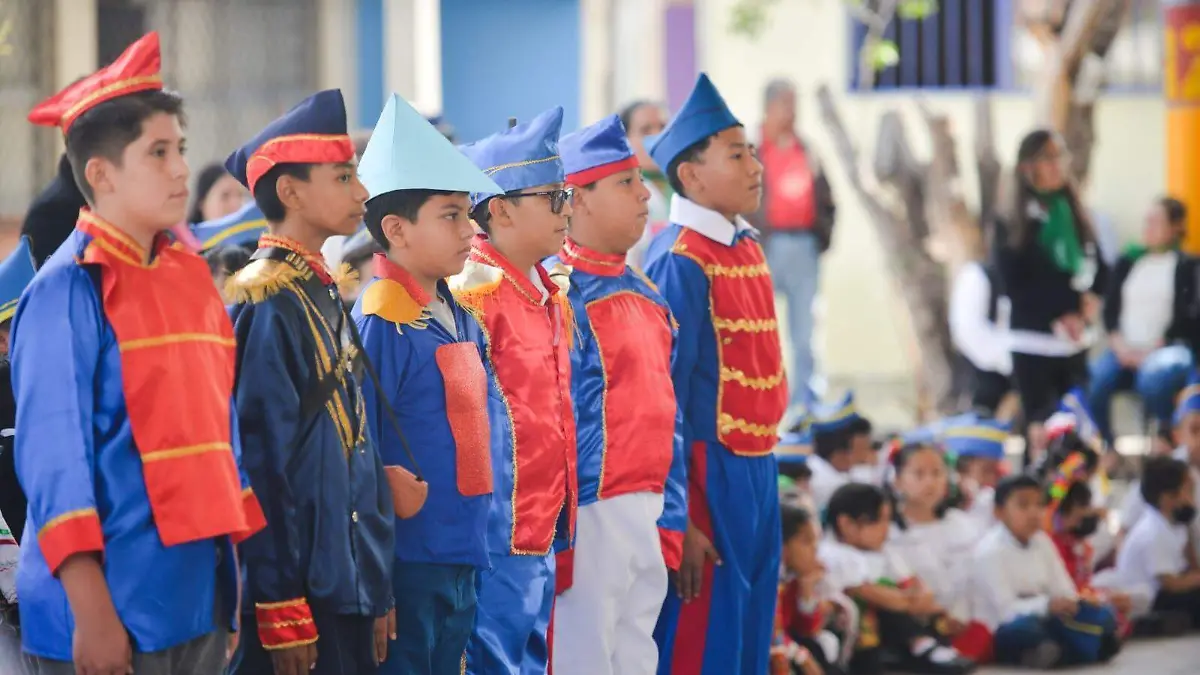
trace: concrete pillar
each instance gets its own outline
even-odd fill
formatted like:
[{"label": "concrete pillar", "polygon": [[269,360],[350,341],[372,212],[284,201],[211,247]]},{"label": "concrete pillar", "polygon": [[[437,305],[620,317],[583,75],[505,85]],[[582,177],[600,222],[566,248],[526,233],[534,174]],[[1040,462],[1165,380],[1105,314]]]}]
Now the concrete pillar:
[{"label": "concrete pillar", "polygon": [[357,101],[356,54],[353,47],[354,29],[354,6],[344,0],[318,0],[318,33],[319,57],[316,87],[321,90],[337,88],[342,90],[347,106],[347,117],[352,126],[357,119]]}]

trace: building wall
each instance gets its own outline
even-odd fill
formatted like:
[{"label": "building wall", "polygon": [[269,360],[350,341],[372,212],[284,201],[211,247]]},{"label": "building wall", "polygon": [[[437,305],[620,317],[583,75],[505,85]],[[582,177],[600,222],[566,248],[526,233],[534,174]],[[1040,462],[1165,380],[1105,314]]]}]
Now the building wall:
[{"label": "building wall", "polygon": [[[705,0],[697,24],[701,68],[708,72],[736,114],[749,126],[757,127],[762,116],[762,88],[772,78],[782,76],[797,82],[801,93],[798,124],[823,161],[839,201],[838,224],[832,251],[822,259],[822,295],[819,302],[818,349],[820,362],[832,380],[852,386],[882,381],[912,385],[911,348],[900,336],[908,332],[902,304],[884,270],[884,255],[865,212],[853,196],[816,107],[815,90],[823,84],[831,88],[852,138],[857,142],[862,156],[869,159],[882,112],[897,108],[906,116],[908,136],[919,156],[928,157],[929,147],[914,106],[918,93],[932,109],[948,115],[958,135],[959,163],[963,170],[964,188],[972,201],[977,199],[971,140],[973,123],[972,100],[979,92],[900,91],[876,94],[847,93],[849,41],[849,23],[841,0],[788,0],[776,4],[766,32],[754,41],[728,33],[730,10],[736,0]],[[1087,200],[1092,206],[1113,219],[1125,238],[1136,237],[1142,212],[1165,185],[1165,108],[1158,93],[1107,95],[1097,107],[1097,143]],[[992,94],[996,145],[1002,161],[1009,163],[1021,136],[1033,125],[1032,103],[1024,92]]]},{"label": "building wall", "polygon": [[442,112],[455,127],[461,140],[474,141],[502,129],[510,116],[525,120],[555,105],[564,106],[564,130],[573,130],[579,125],[581,114],[581,6],[579,0],[523,0],[519,2],[497,2],[493,0],[442,0],[441,7]]}]

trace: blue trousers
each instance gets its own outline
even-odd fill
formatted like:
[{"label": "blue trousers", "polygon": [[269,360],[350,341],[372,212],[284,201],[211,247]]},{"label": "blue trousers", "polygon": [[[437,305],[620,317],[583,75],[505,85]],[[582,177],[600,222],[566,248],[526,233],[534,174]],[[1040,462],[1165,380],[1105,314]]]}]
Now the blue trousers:
[{"label": "blue trousers", "polygon": [[[374,641],[374,617],[334,615],[313,608],[313,619],[318,631],[317,651],[318,655],[315,670],[309,671],[310,675],[370,675],[376,672]],[[256,628],[256,617],[252,615],[242,615],[239,644],[227,671],[229,675],[272,675],[274,671],[270,652],[262,646]],[[399,642],[389,642],[389,650]]]},{"label": "blue trousers", "polygon": [[1107,350],[1090,364],[1090,384],[1088,392],[1088,407],[1101,431],[1109,443],[1113,442],[1111,426],[1111,398],[1115,392],[1133,389],[1142,399],[1147,415],[1168,427],[1173,413],[1175,396],[1185,385],[1194,368],[1193,356],[1188,348],[1178,345],[1161,348],[1149,354],[1137,369],[1124,368],[1120,363],[1113,351]]},{"label": "blue trousers", "polygon": [[378,670],[381,675],[439,675],[445,673],[458,673],[474,625],[476,610],[476,571],[473,566],[398,562],[394,564],[393,584],[396,607],[397,635],[402,637],[389,644],[388,657]]},{"label": "blue trousers", "polygon": [[813,307],[818,292],[820,247],[816,236],[809,231],[783,232],[773,232],[765,243],[765,255],[777,292],[785,297],[787,304],[787,324],[791,355],[791,368],[789,375],[792,405],[808,405],[813,404],[811,382],[815,369],[812,345],[814,328]]},{"label": "blue trousers", "polygon": [[1079,611],[1070,619],[1055,617],[1022,616],[998,627],[994,633],[993,648],[997,662],[1004,664],[1018,664],[1023,653],[1048,640],[1056,642],[1062,649],[1062,659],[1058,665],[1081,665],[1105,661],[1113,656],[1120,647],[1116,635],[1116,616],[1110,608],[1081,603]]},{"label": "blue trousers", "polygon": [[706,565],[700,597],[684,605],[674,588],[669,590],[654,635],[659,647],[659,675],[761,675],[768,671],[770,645],[773,633],[781,549],[781,531],[776,457],[738,457],[717,443],[695,443],[689,465],[689,520],[709,536],[721,558],[722,566]]},{"label": "blue trousers", "polygon": [[478,574],[476,587],[478,598],[475,626],[467,647],[467,672],[476,675],[545,675],[548,665],[548,648],[547,635],[555,594],[555,555],[551,554],[543,556],[492,555],[492,568]]}]

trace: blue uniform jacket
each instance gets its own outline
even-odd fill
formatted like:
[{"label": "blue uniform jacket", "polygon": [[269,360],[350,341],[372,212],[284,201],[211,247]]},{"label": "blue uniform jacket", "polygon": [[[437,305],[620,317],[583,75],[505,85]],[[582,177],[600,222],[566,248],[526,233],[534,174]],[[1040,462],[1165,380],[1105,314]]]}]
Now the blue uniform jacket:
[{"label": "blue uniform jacket", "polygon": [[[341,306],[334,284],[323,285],[324,293],[308,293],[305,288],[318,283],[305,262],[295,255],[287,261],[254,260],[234,278],[235,304],[231,311],[238,343],[237,404],[245,468],[266,515],[267,528],[240,545],[245,581],[244,611],[260,610],[260,637],[264,610],[306,600],[311,609],[344,615],[383,617],[392,606],[391,568],[394,514],[387,480],[368,433],[359,379],[350,366],[349,325],[338,335]],[[322,377],[337,377],[339,381],[323,405],[306,420],[299,420],[302,402]]]},{"label": "blue uniform jacket", "polygon": [[657,524],[663,531],[664,553],[669,565],[676,569],[687,521],[687,477],[682,432],[682,414],[672,389],[671,368],[677,342],[675,322],[665,299],[651,281],[625,264],[624,258],[590,251],[568,240],[562,255],[546,260],[548,268],[560,262],[571,267],[569,297],[576,318],[578,336],[571,354],[572,396],[577,423],[579,494],[580,506],[624,494],[647,491],[664,494],[664,511]]},{"label": "blue uniform jacket", "polygon": [[[374,278],[364,290],[352,312],[361,333],[365,352],[375,365],[395,415],[430,489],[424,508],[414,518],[396,521],[395,559],[404,562],[471,565],[480,568],[488,568],[487,529],[491,495],[491,468],[487,419],[487,391],[495,387],[490,373],[484,374],[485,340],[476,319],[456,302],[444,282],[439,285],[439,295],[452,310],[457,331],[451,332],[424,309],[426,298],[413,298],[405,286],[390,279]],[[384,465],[414,468],[374,390],[364,391],[369,427]],[[461,365],[486,378],[483,387],[465,386],[455,375]],[[461,414],[475,413],[475,442],[459,436]]]},{"label": "blue uniform jacket", "polygon": [[[122,386],[121,358],[116,337],[104,313],[96,278],[88,268],[77,263],[92,237],[75,230],[41,269],[19,303],[11,329],[12,378],[17,407],[16,468],[29,502],[27,525],[21,545],[18,581],[24,650],[39,657],[71,661],[74,621],[63,586],[50,570],[37,539],[55,527],[70,527],[72,518],[88,511],[98,514],[104,538],[103,570],[117,612],[128,631],[135,651],[152,652],[178,645],[214,630],[215,593],[222,593],[221,605],[233,612],[236,590],[233,550],[227,536],[164,547],[155,525],[143,477],[143,461],[134,443]],[[235,458],[241,454],[235,430],[232,445]],[[179,410],[180,422],[186,421],[187,410]]]}]

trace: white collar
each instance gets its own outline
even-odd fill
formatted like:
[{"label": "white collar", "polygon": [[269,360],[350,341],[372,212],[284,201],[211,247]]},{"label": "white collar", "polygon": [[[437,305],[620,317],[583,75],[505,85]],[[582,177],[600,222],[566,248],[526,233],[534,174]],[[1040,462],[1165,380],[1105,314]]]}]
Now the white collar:
[{"label": "white collar", "polygon": [[737,235],[742,231],[749,230],[757,232],[740,214],[732,223],[719,213],[697,204],[677,194],[672,197],[669,218],[670,222],[684,226],[718,243],[728,246],[732,246]]}]

